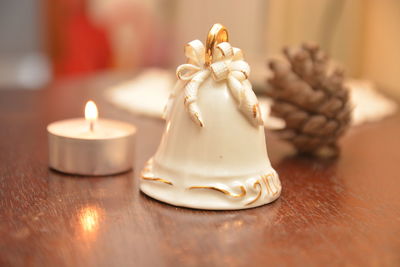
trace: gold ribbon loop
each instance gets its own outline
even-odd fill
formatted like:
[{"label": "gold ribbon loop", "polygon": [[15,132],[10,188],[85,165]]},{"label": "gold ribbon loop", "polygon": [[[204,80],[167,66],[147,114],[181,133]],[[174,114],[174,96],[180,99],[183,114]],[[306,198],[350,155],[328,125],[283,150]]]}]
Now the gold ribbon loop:
[{"label": "gold ribbon loop", "polygon": [[183,80],[185,81],[190,80],[195,76],[197,72],[201,70],[202,69],[198,66],[191,64],[183,64],[177,67],[176,74],[178,78],[178,79]]},{"label": "gold ribbon loop", "polygon": [[247,62],[246,62],[242,60],[236,60],[238,61],[233,61],[230,66],[230,70],[233,71],[237,71],[243,73],[245,77],[246,78],[242,79],[240,80],[248,79],[248,78],[250,74],[250,67]]},{"label": "gold ribbon loop", "polygon": [[213,55],[213,61],[218,61],[224,59],[231,59],[234,54],[233,48],[228,42],[224,42],[219,44],[218,44],[214,50]]},{"label": "gold ribbon loop", "polygon": [[207,66],[211,64],[213,60],[213,56],[214,48],[220,43],[229,41],[228,32],[226,28],[222,25],[218,23],[213,25],[208,34],[206,42],[206,48],[205,63]]},{"label": "gold ribbon loop", "polygon": [[205,57],[204,59],[205,52],[205,48],[203,44],[200,40],[194,40],[185,45],[184,52],[185,50],[185,55],[189,61],[186,63],[195,65],[200,66],[204,65],[204,63]]},{"label": "gold ribbon loop", "polygon": [[215,81],[221,81],[227,79],[228,76],[230,72],[229,65],[226,61],[220,61],[210,65],[210,69],[213,77]]},{"label": "gold ribbon loop", "polygon": [[233,60],[243,60],[244,58],[244,56],[242,50],[238,48],[234,47],[233,48]]}]

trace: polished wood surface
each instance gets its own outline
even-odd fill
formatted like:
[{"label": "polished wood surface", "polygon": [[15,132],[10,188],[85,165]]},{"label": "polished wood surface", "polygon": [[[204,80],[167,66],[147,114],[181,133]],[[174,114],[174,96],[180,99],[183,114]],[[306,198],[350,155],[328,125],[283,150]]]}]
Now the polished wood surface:
[{"label": "polished wood surface", "polygon": [[[269,154],[273,165],[280,175],[283,187],[282,196],[274,203],[250,210],[221,212],[192,210],[165,205],[141,194],[138,188],[138,174],[147,159],[155,152],[163,129],[163,123],[158,120],[132,115],[109,104],[104,97],[104,88],[123,78],[103,76],[66,81],[40,91],[24,91],[14,90],[0,91],[0,264],[6,266],[317,266],[400,266],[400,176],[398,172],[400,165],[400,116],[396,115],[382,121],[352,128],[341,141],[342,155],[338,160],[316,160],[292,155],[292,150],[271,133],[267,132]],[[84,104],[90,98],[97,102],[101,116],[133,122],[138,128],[136,158],[133,171],[121,175],[106,177],[87,177],[69,176],[49,170],[47,164],[47,142],[46,127],[51,121],[82,116]]]}]

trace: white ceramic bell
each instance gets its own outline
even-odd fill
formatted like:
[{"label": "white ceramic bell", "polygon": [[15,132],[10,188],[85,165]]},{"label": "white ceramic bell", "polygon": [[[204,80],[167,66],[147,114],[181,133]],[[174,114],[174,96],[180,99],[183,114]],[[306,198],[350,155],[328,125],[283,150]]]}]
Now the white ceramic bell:
[{"label": "white ceramic bell", "polygon": [[177,71],[178,81],[166,110],[166,128],[156,154],[147,163],[141,174],[140,190],[153,198],[173,205],[199,209],[228,210],[251,208],[272,202],[280,196],[281,186],[278,175],[271,165],[267,154],[264,130],[257,99],[247,79],[250,71],[248,64],[244,61],[242,52],[228,43],[228,32],[221,24],[215,24],[209,32],[206,47],[198,40],[190,42],[184,49],[189,62],[178,67]]}]

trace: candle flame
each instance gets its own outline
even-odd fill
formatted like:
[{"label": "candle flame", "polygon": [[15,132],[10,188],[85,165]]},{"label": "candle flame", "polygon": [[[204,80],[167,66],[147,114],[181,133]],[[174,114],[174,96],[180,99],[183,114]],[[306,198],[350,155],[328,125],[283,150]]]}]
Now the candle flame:
[{"label": "candle flame", "polygon": [[90,132],[93,132],[95,123],[97,121],[98,115],[98,111],[96,105],[93,101],[92,102],[91,100],[87,102],[85,108],[85,118],[88,123],[89,121],[89,128]]},{"label": "candle flame", "polygon": [[88,121],[96,121],[98,117],[98,110],[96,104],[91,100],[87,102],[85,108],[85,119]]}]

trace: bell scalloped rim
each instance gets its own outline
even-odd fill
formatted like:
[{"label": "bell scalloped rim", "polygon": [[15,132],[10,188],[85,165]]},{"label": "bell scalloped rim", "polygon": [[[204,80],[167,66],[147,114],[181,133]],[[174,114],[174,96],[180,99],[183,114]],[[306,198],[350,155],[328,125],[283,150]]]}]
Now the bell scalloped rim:
[{"label": "bell scalloped rim", "polygon": [[147,163],[140,176],[141,180],[141,190],[150,197],[157,199],[175,206],[180,206],[197,209],[222,210],[236,210],[257,207],[271,202],[275,200],[280,196],[281,190],[281,184],[277,173],[271,167],[271,172],[267,174],[257,174],[251,175],[244,180],[243,177],[214,177],[214,182],[208,182],[206,177],[196,177],[193,175],[187,175],[187,177],[180,177],[180,181],[170,177],[166,178],[162,178],[155,175],[153,171],[154,160],[150,159]]}]

